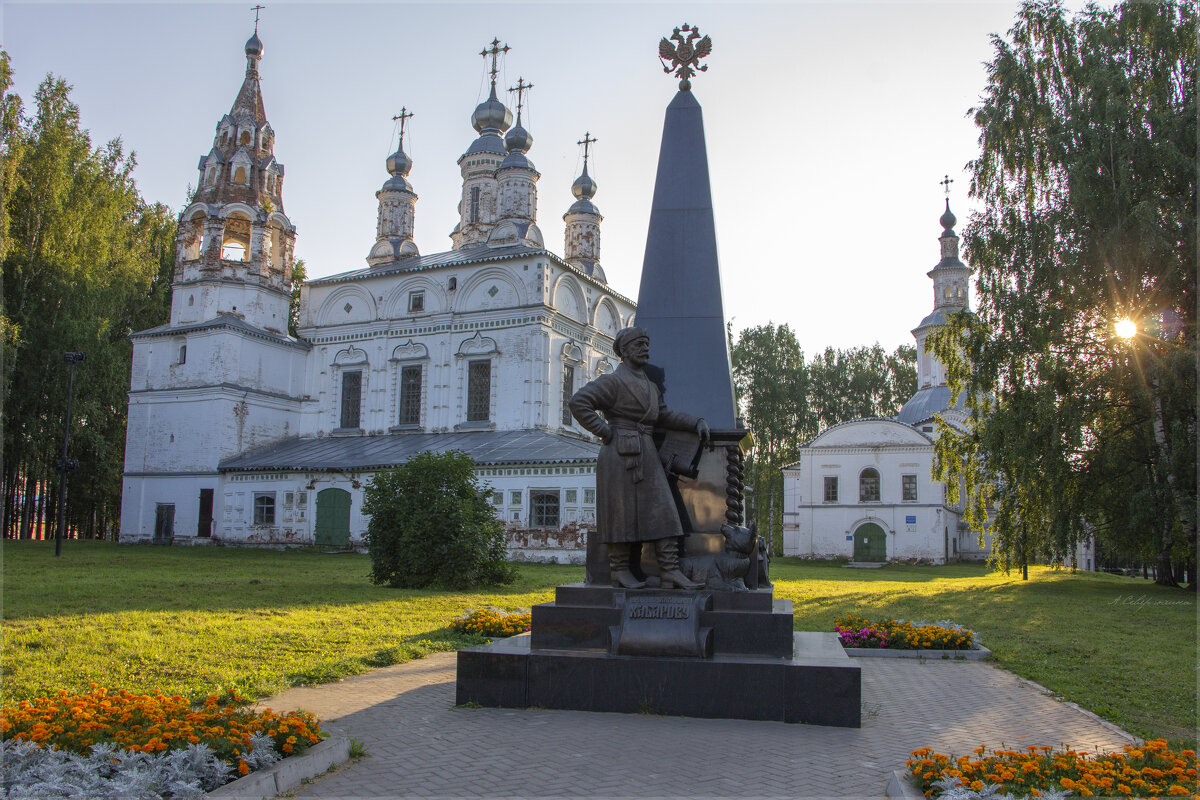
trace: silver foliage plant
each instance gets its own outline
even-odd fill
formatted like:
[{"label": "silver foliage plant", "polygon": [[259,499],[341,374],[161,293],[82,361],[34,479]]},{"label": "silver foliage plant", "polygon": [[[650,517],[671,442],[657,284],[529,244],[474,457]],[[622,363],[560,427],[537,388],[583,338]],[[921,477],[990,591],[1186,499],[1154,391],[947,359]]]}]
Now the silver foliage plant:
[{"label": "silver foliage plant", "polygon": [[[960,785],[959,778],[948,776],[933,783],[932,788],[942,790],[935,796],[940,800],[1030,800],[1030,795],[1017,796],[1009,793],[1001,793],[999,784],[985,783],[981,790],[974,790],[967,786]],[[1069,790],[1061,792],[1047,789],[1042,791],[1042,800],[1065,800],[1072,794]]]},{"label": "silver foliage plant", "polygon": [[[16,800],[39,798],[78,798],[85,800],[119,797],[134,797],[149,800],[196,800],[235,777],[232,766],[216,756],[213,750],[204,744],[192,744],[185,748],[153,754],[123,749],[108,743],[94,744],[86,756],[21,740],[0,741],[0,785],[5,799]],[[269,766],[281,759],[269,736],[257,735],[251,738],[251,747],[239,756],[252,771]]]}]

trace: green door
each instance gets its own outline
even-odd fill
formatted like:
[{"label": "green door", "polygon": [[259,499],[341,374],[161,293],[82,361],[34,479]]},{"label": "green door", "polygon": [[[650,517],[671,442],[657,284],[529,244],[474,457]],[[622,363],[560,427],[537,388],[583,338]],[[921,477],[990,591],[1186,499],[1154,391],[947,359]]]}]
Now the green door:
[{"label": "green door", "polygon": [[341,489],[331,488],[320,491],[317,496],[315,543],[319,545],[337,546],[346,547],[349,543],[350,504],[351,500],[350,493]]},{"label": "green door", "polygon": [[879,525],[872,523],[866,523],[856,530],[854,536],[854,561],[859,562],[883,562],[887,560],[886,549],[886,535],[884,531]]}]

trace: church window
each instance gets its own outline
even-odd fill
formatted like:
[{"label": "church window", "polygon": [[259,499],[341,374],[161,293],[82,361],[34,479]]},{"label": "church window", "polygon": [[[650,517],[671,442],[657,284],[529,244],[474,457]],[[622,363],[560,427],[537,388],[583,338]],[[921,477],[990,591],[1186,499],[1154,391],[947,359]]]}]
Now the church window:
[{"label": "church window", "polygon": [[275,524],[275,510],[276,498],[274,492],[254,492],[253,524],[258,525],[271,525]]},{"label": "church window", "polygon": [[517,505],[521,504],[522,500],[522,491],[511,491],[510,494],[510,505]]},{"label": "church window", "polygon": [[491,360],[477,360],[470,362],[468,368],[467,421],[488,421],[490,417],[491,371]]},{"label": "church window", "polygon": [[590,488],[584,490],[584,505],[594,505],[596,500],[596,490]]},{"label": "church window", "polygon": [[422,365],[410,365],[402,367],[400,379],[399,414],[398,424],[403,425],[418,425],[420,421],[422,369]]},{"label": "church window", "polygon": [[180,344],[178,354],[178,359],[177,363],[180,365],[186,364],[186,357],[187,349],[186,344]]},{"label": "church window", "polygon": [[362,372],[356,370],[343,372],[342,380],[340,427],[344,429],[356,429],[360,427]]},{"label": "church window", "polygon": [[469,219],[471,223],[478,223],[479,219],[480,201],[480,196],[481,192],[480,187],[476,186],[471,188],[470,215]]},{"label": "church window", "polygon": [[233,181],[239,184],[245,184],[247,181],[247,174],[245,166],[238,166],[235,171]]},{"label": "church window", "polygon": [[578,494],[576,489],[566,489],[565,492],[565,502],[568,504],[573,505],[577,503]]},{"label": "church window", "polygon": [[448,287],[447,287],[449,291],[455,291],[457,287],[457,281],[456,277],[450,277],[448,280]]},{"label": "church window", "polygon": [[824,487],[823,502],[828,503],[838,503],[838,476],[824,476]]},{"label": "church window", "polygon": [[424,300],[425,296],[424,291],[414,291],[409,293],[408,298],[408,311],[411,313],[418,313],[423,312],[425,307]]},{"label": "church window", "polygon": [[537,528],[558,528],[560,523],[560,500],[558,491],[530,491],[530,526]]},{"label": "church window", "polygon": [[572,424],[572,416],[569,404],[570,400],[574,393],[574,365],[566,364],[563,369],[562,404],[562,424],[568,426]]},{"label": "church window", "polygon": [[880,499],[880,477],[878,471],[873,468],[866,468],[860,475],[860,502],[878,502]]},{"label": "church window", "polygon": [[194,295],[189,295],[188,302],[188,306],[194,306]]},{"label": "church window", "polygon": [[205,180],[207,184],[211,184],[214,182],[216,170],[210,167],[207,171]]},{"label": "church window", "polygon": [[503,505],[503,491],[494,491],[491,500],[493,505],[498,506]]},{"label": "church window", "polygon": [[307,504],[307,491],[299,491],[296,495],[296,506],[299,508],[306,508]]},{"label": "church window", "polygon": [[917,501],[917,475],[902,475],[902,500],[906,502],[913,502]]},{"label": "church window", "polygon": [[251,135],[249,131],[242,131],[239,141],[240,145],[245,145],[250,144],[251,139]]}]

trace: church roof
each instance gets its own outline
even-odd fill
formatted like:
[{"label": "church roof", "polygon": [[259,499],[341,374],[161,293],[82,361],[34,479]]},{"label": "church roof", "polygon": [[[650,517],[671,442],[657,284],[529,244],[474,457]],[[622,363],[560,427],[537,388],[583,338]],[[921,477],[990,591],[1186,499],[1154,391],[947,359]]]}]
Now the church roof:
[{"label": "church roof", "polygon": [[951,391],[946,385],[923,387],[904,405],[896,418],[897,421],[910,425],[915,425],[950,409],[965,412],[966,408],[966,393],[961,393],[956,401],[952,396]]},{"label": "church roof", "polygon": [[[523,244],[513,244],[493,247],[484,243],[460,249],[425,255],[416,255],[399,259],[387,267],[364,268],[306,281],[307,285],[322,285],[348,282],[406,272],[449,266],[493,263],[532,256],[548,257],[558,267],[571,271],[577,275],[597,280],[602,280],[567,262],[552,251]],[[605,290],[614,298],[632,304],[632,301],[605,286]]]},{"label": "church roof", "polygon": [[573,437],[537,430],[477,431],[446,433],[407,433],[371,436],[295,438],[223,460],[217,467],[222,471],[290,470],[335,471],[379,469],[397,465],[424,451],[439,453],[455,450],[464,451],[479,465],[520,464],[558,464],[596,461],[599,450],[598,444]]},{"label": "church roof", "polygon": [[180,335],[199,331],[223,328],[231,329],[263,339],[307,350],[312,348],[306,341],[265,330],[253,325],[236,315],[221,313],[218,317],[202,322],[173,326],[169,323],[130,334],[131,339],[147,338]]}]

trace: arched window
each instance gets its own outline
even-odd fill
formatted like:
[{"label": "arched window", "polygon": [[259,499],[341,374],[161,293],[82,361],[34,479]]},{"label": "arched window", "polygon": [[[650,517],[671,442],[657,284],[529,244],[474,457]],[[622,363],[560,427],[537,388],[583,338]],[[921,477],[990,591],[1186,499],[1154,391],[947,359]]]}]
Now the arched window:
[{"label": "arched window", "polygon": [[860,502],[880,502],[880,477],[878,471],[873,468],[866,468],[860,474]]},{"label": "arched window", "polygon": [[479,223],[480,199],[480,187],[476,186],[471,188],[470,219],[470,223]]},{"label": "arched window", "polygon": [[251,140],[251,135],[249,131],[243,131],[241,134],[239,143],[242,145],[246,145],[250,144]]},{"label": "arched window", "polygon": [[247,182],[247,174],[244,166],[238,166],[234,174],[233,180],[235,183],[244,184]]}]

